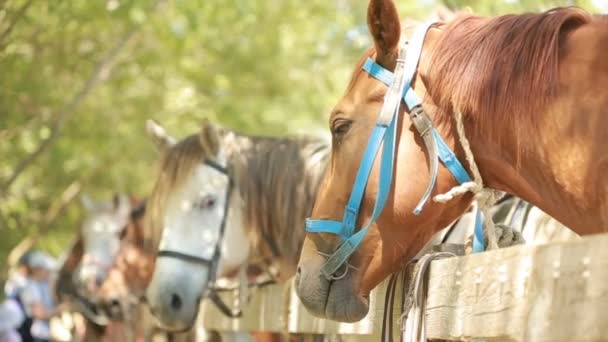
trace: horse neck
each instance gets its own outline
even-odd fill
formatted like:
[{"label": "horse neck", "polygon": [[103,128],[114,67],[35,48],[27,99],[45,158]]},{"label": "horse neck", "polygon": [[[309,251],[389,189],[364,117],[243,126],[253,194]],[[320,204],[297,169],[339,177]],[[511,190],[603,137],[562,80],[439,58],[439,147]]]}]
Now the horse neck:
[{"label": "horse neck", "polygon": [[281,275],[292,275],[295,271],[305,233],[304,220],[311,212],[314,199],[328,155],[328,148],[323,142],[312,140],[300,140],[285,138],[250,137],[240,136],[238,146],[230,155],[231,164],[236,170],[237,186],[243,205],[244,220],[248,225],[247,229],[252,237],[251,242],[251,251],[258,251],[264,259],[270,259],[281,268]]},{"label": "horse neck", "polygon": [[[598,141],[598,129],[608,131],[608,117],[601,114],[599,110],[591,110],[582,115],[581,111],[569,109],[578,107],[563,103],[566,97],[559,100],[546,112],[540,129],[524,138],[516,136],[523,130],[514,129],[505,129],[502,137],[481,132],[471,135],[471,146],[485,184],[491,187],[511,193],[526,200],[549,214],[568,227],[580,234],[588,234],[604,232],[608,227],[608,182],[604,179],[608,165],[608,152],[605,148],[606,137]],[[595,125],[584,124],[593,121]],[[471,127],[468,132],[475,131]]]},{"label": "horse neck", "polygon": [[138,248],[144,248],[144,239],[145,241],[144,233],[144,229],[142,223],[140,219],[133,219],[127,224],[125,235],[120,243],[129,243],[133,245]]},{"label": "horse neck", "polygon": [[[599,16],[591,18],[575,9],[564,9],[545,15],[506,16],[492,22],[468,20],[466,26],[455,25],[463,30],[435,30],[429,33],[433,58],[421,60],[420,74],[428,86],[429,99],[443,109],[439,114],[450,114],[451,108],[463,111],[466,132],[485,183],[489,186],[517,195],[545,211],[567,226],[582,234],[601,232],[608,224],[608,184],[604,177],[608,163],[608,151],[605,147],[608,136],[608,93],[608,59],[605,50],[599,49],[608,39],[608,21]],[[521,46],[527,49],[514,53],[505,46]],[[452,115],[439,115],[442,122],[453,122]],[[484,63],[471,64],[471,55]],[[447,32],[452,32],[446,41],[439,38]],[[483,52],[482,57],[470,51]],[[475,33],[486,32],[472,39]],[[518,27],[536,28],[529,31]],[[515,29],[510,24],[521,23]],[[531,39],[530,32],[537,35]],[[524,63],[526,72],[522,72]]]}]

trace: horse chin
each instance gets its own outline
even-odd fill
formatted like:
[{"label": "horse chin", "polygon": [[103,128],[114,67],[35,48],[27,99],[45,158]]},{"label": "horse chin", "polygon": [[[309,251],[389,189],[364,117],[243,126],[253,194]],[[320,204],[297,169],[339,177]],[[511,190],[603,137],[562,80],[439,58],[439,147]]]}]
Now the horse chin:
[{"label": "horse chin", "polygon": [[321,274],[320,269],[324,260],[318,260],[313,267],[309,262],[306,268],[301,263],[296,276],[295,282],[296,286],[296,291],[303,304],[310,313],[318,317],[347,323],[351,323],[359,321],[365,317],[369,310],[369,297],[359,294],[357,288],[358,281],[357,272],[352,270],[342,279],[329,281]]},{"label": "horse chin", "polygon": [[[181,312],[177,313],[163,305],[158,306],[154,305],[149,305],[150,311],[156,323],[161,329],[174,333],[179,333],[189,331],[194,326],[198,313],[198,304],[201,300],[197,298],[194,302],[196,303],[194,307],[186,311],[182,310]],[[154,292],[153,288],[149,294],[151,296]]]},{"label": "horse chin", "polygon": [[354,281],[347,276],[345,278],[331,282],[325,309],[326,318],[333,320],[347,323],[351,323],[359,321],[365,317],[369,310],[369,297],[358,294],[353,287]]}]

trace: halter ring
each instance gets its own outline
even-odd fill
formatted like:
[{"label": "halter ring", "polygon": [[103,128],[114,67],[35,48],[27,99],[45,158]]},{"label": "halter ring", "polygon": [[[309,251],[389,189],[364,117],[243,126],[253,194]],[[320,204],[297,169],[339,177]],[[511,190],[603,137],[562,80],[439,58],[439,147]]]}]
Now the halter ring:
[{"label": "halter ring", "polygon": [[[343,273],[339,276],[331,275],[330,281],[331,280],[340,280],[346,277],[347,274],[349,269],[359,270],[359,268],[354,266],[348,262],[346,262],[345,265],[345,269]],[[322,256],[327,258],[331,256],[330,254],[326,254],[319,251],[317,251],[318,254]]]}]

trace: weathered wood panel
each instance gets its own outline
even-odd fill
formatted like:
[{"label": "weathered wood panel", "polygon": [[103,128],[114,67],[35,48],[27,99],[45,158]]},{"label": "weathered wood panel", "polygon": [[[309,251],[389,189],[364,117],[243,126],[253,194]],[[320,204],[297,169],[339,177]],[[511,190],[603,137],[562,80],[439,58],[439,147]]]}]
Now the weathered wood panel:
[{"label": "weathered wood panel", "polygon": [[[545,245],[513,247],[485,253],[436,261],[431,265],[426,316],[427,336],[432,339],[453,340],[518,341],[608,341],[608,233],[581,239]],[[340,323],[319,319],[310,315],[301,304],[292,287],[276,285],[266,287],[257,291],[241,319],[227,319],[211,303],[203,302],[202,324],[206,329],[227,332],[264,331],[347,335],[345,340],[379,341],[380,337],[385,292],[388,281],[384,281],[371,295],[370,312],[366,318],[354,324]],[[398,318],[402,291],[398,291],[395,301],[394,319],[395,333],[398,333]],[[235,294],[225,293],[224,298],[229,301]]]},{"label": "weathered wood panel", "polygon": [[573,241],[536,246],[525,246],[508,248],[486,253],[436,261],[431,265],[426,316],[428,337],[433,338],[455,340],[481,338],[485,340],[542,341],[608,341],[608,233]]},{"label": "weathered wood panel", "polygon": [[[298,298],[293,287],[289,285],[270,285],[256,291],[249,304],[244,309],[243,316],[238,319],[231,319],[225,316],[210,301],[203,301],[201,308],[202,314],[199,319],[205,329],[224,332],[263,331],[284,332],[304,334],[350,335],[348,341],[357,340],[359,335],[362,341],[379,340],[384,309],[384,298],[388,281],[384,281],[370,296],[370,310],[366,318],[356,323],[350,324],[321,319],[313,316],[303,307]],[[399,290],[395,300],[394,318],[397,322],[400,313],[396,307],[400,307],[401,297]],[[220,295],[228,302],[236,301],[235,293],[226,292]]]}]

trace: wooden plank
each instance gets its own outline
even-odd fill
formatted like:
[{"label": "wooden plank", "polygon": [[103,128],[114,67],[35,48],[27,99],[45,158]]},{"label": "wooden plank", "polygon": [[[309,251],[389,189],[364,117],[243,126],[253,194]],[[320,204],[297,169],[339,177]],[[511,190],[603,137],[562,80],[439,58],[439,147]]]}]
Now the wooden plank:
[{"label": "wooden plank", "polygon": [[[514,247],[486,253],[436,261],[431,266],[426,316],[427,336],[433,339],[456,340],[476,339],[510,341],[585,341],[608,340],[608,255],[608,233],[578,240],[547,245]],[[379,340],[380,336],[385,292],[388,281],[384,281],[371,295],[370,312],[362,321],[352,324],[340,323],[319,319],[310,315],[302,305],[291,286],[272,285],[258,290],[245,308],[243,318],[230,319],[222,315],[211,303],[203,302],[201,322],[205,329],[228,332],[267,331],[279,332],[346,335],[346,341]],[[395,302],[394,319],[395,333],[398,333],[399,305],[402,293],[399,289]],[[224,299],[228,302],[235,298],[233,293],[223,293]]]},{"label": "wooden plank", "polygon": [[436,261],[432,264],[430,273],[426,317],[427,336],[434,339],[459,340],[476,339],[510,341],[593,341],[608,340],[608,233],[572,241],[545,245],[513,247],[485,253]]},{"label": "wooden plank", "polygon": [[[313,316],[304,308],[291,285],[269,285],[256,291],[248,305],[244,307],[242,318],[232,319],[225,316],[216,308],[214,304],[206,300],[202,302],[199,321],[204,329],[225,332],[263,331],[309,334],[342,335],[342,341],[367,341],[380,339],[382,320],[384,309],[384,299],[388,280],[379,285],[370,296],[370,311],[364,319],[356,323],[342,323],[318,318]],[[398,322],[402,291],[398,290],[395,299],[394,321]],[[226,302],[231,303],[236,300],[234,292],[226,292],[220,294]]]},{"label": "wooden plank", "polygon": [[[243,317],[233,319],[226,316],[209,300],[204,300],[201,305],[202,324],[205,329],[226,332],[249,331],[260,331],[283,332],[286,326],[285,317],[286,292],[282,285],[269,285],[251,292],[250,302],[243,307]],[[228,305],[235,305],[238,299],[236,291],[220,292],[220,296]]]}]

